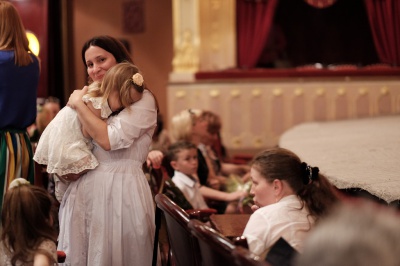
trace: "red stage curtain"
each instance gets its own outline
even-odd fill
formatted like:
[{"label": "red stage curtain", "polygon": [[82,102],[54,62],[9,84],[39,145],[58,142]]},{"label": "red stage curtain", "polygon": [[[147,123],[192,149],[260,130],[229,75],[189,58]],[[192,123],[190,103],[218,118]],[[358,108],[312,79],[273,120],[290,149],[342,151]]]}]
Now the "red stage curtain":
[{"label": "red stage curtain", "polygon": [[278,0],[255,0],[251,1],[247,0],[237,0],[237,21],[238,55],[238,66],[241,68],[251,68],[255,67],[259,59],[265,45],[272,26],[274,16]]},{"label": "red stage curtain", "polygon": [[381,62],[390,64],[394,66],[400,66],[400,0],[365,0],[366,7],[376,50]]}]

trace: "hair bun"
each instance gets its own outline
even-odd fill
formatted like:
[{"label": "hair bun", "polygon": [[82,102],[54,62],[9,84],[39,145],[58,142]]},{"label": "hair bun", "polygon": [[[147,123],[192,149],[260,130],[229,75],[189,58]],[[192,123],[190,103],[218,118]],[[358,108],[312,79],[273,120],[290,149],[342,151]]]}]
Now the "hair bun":
[{"label": "hair bun", "polygon": [[304,162],[301,163],[302,175],[302,180],[304,185],[307,185],[311,183],[318,178],[319,170],[319,168],[317,167],[312,167],[306,163]]},{"label": "hair bun", "polygon": [[23,178],[17,178],[13,180],[10,184],[8,189],[10,189],[24,185],[30,185],[29,181]]}]

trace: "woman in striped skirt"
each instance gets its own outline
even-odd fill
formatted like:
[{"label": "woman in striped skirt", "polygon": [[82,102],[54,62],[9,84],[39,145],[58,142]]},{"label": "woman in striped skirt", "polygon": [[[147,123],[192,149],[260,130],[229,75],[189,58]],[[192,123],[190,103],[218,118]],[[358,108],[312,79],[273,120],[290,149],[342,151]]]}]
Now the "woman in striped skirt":
[{"label": "woman in striped skirt", "polygon": [[27,179],[34,184],[34,166],[32,148],[26,129],[30,125],[34,123],[36,116],[36,101],[40,70],[39,61],[37,57],[32,54],[28,46],[28,41],[25,30],[20,17],[16,9],[10,2],[4,1],[0,1],[0,209],[2,205],[4,193],[7,189],[10,182],[14,179],[20,177]]}]

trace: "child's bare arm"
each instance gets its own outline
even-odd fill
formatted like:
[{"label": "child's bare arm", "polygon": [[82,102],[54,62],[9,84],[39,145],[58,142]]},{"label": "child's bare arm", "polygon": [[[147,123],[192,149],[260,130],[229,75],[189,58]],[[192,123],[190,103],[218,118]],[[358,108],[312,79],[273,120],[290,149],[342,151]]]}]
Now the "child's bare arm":
[{"label": "child's bare arm", "polygon": [[[88,101],[86,104],[91,111],[98,117],[101,118],[101,110],[99,109],[95,109],[93,106],[91,101]],[[84,137],[89,138],[91,138],[87,131],[85,129],[83,125],[82,126],[82,132],[84,136]]]},{"label": "child's bare arm", "polygon": [[244,191],[237,191],[229,193],[213,189],[205,186],[201,186],[200,189],[200,193],[201,193],[203,197],[216,200],[225,201],[231,201],[238,200],[242,197],[245,197],[248,193]]}]

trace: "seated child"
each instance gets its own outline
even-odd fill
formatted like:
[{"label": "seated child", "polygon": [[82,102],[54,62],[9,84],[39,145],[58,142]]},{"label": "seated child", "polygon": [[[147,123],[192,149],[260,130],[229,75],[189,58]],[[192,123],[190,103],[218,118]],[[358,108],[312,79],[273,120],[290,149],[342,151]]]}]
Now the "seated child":
[{"label": "seated child", "polygon": [[17,178],[11,182],[10,187],[5,194],[3,207],[1,215],[2,228],[0,246],[0,265],[54,265],[57,261],[56,241],[57,237],[57,232],[53,226],[52,207],[53,204],[51,195],[43,188],[32,185],[25,179],[21,178]]},{"label": "seated child", "polygon": [[[69,183],[67,179],[71,177],[76,177],[98,166],[98,161],[92,153],[92,145],[90,137],[81,126],[79,119],[75,110],[67,106],[60,110],[60,111],[44,130],[39,140],[33,159],[40,164],[47,165],[47,172],[51,174],[55,173],[55,196],[60,203]],[[89,86],[88,94],[83,97],[84,101],[95,114],[103,119],[107,119],[112,113],[129,106],[135,102],[141,99],[144,88],[143,83],[143,78],[137,67],[129,63],[120,63],[108,70],[105,75],[102,84],[94,83]]]},{"label": "seated child", "polygon": [[206,190],[206,194],[212,194],[213,198],[225,201],[232,201],[237,200],[247,195],[247,191],[238,191],[230,193],[220,191],[200,185],[196,174],[198,165],[197,152],[197,147],[192,143],[184,141],[179,141],[169,146],[166,157],[174,171],[174,174],[172,180],[178,188],[182,191],[186,198],[195,209],[204,209],[208,207],[204,199],[202,190]]}]

